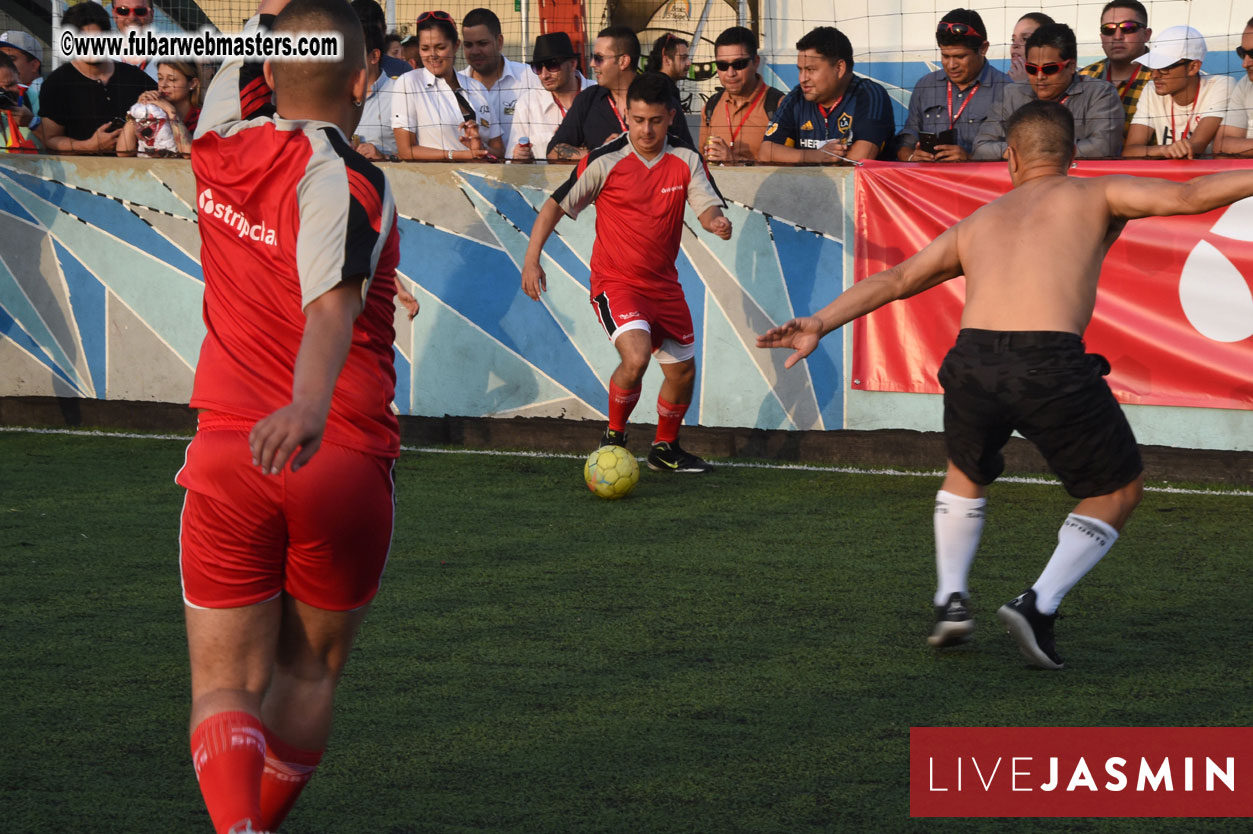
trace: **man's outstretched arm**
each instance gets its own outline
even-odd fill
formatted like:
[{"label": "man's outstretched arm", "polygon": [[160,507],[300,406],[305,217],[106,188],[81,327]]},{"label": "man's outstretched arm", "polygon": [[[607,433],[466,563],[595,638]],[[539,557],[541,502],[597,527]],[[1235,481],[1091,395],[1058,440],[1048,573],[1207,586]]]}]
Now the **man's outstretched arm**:
[{"label": "man's outstretched arm", "polygon": [[962,273],[957,244],[958,226],[954,226],[943,233],[918,253],[901,263],[858,282],[812,316],[796,318],[757,337],[757,346],[761,348],[791,348],[795,352],[785,360],[785,367],[790,368],[813,351],[822,337],[852,320],[895,300],[913,296]]},{"label": "man's outstretched arm", "polygon": [[1204,175],[1182,183],[1151,177],[1113,176],[1105,180],[1107,202],[1112,213],[1117,217],[1129,219],[1157,216],[1201,214],[1227,205],[1253,195],[1253,168],[1242,170]]}]

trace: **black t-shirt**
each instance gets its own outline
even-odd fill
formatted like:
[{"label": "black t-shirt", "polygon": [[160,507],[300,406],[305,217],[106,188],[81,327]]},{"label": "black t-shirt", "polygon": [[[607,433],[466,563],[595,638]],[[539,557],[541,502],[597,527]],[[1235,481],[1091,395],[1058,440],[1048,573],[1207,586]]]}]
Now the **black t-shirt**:
[{"label": "black t-shirt", "polygon": [[158,89],[156,83],[142,70],[120,61],[114,61],[112,74],[107,84],[103,84],[82,74],[72,63],[63,65],[49,75],[43,83],[40,95],[40,118],[50,118],[65,129],[65,133],[70,139],[81,140],[90,138],[96,130],[116,116],[124,117],[143,91]]},{"label": "black t-shirt", "polygon": [[[611,91],[607,87],[597,84],[584,90],[577,96],[546,149],[546,153],[559,144],[595,149],[604,143],[609,136],[623,132],[624,128],[615,109],[615,104]],[[695,150],[695,144],[688,128],[681,104],[675,97],[670,105],[676,112],[671,126],[667,132],[671,145]],[[621,118],[625,122],[625,112]]]}]

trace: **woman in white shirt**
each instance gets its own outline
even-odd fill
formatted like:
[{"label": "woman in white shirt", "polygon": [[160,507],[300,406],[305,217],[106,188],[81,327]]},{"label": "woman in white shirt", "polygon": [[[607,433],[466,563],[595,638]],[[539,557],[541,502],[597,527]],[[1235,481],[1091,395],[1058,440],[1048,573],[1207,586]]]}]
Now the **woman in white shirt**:
[{"label": "woman in white shirt", "polygon": [[395,79],[393,93],[393,127],[399,159],[469,161],[503,157],[503,144],[499,125],[494,124],[482,85],[455,71],[454,62],[460,43],[455,25],[450,15],[443,11],[427,11],[417,17],[417,34],[422,67]]}]

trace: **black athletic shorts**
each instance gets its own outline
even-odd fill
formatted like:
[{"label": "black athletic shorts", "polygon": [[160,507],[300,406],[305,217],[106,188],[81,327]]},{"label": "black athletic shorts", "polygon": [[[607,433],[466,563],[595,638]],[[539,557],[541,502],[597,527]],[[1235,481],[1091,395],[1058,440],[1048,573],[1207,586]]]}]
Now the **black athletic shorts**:
[{"label": "black athletic shorts", "polygon": [[998,331],[963,329],[940,367],[938,378],[944,388],[944,427],[948,454],[953,463],[974,482],[985,485],[995,480],[1005,468],[1001,450],[1015,429],[1037,447],[1072,497],[1083,498],[1111,493],[1133,481],[1143,469],[1133,432],[1103,377],[1111,368],[1104,356],[1085,353],[1082,339],[1075,334],[1046,331]]}]

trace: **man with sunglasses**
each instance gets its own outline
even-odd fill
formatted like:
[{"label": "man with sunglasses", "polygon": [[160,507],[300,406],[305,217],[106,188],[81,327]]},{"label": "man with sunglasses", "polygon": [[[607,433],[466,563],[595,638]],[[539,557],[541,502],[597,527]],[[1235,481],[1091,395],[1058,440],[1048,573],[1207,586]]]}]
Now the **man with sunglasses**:
[{"label": "man with sunglasses", "polygon": [[[534,148],[540,148],[544,152],[565,115],[570,109],[579,93],[594,85],[577,70],[577,61],[572,41],[564,31],[537,36],[532,54],[531,67],[541,86],[524,90],[518,98],[506,145],[509,157],[518,161],[530,161],[534,159]],[[523,137],[530,141],[525,146],[518,143]]]},{"label": "man with sunglasses", "polygon": [[1063,597],[1109,551],[1141,498],[1144,471],[1133,431],[1103,377],[1111,369],[1104,357],[1086,352],[1082,337],[1095,308],[1102,261],[1131,219],[1155,216],[1201,214],[1253,195],[1253,170],[1213,174],[1184,183],[1133,176],[1069,177],[1076,139],[1072,114],[1054,101],[1037,100],[1014,112],[1007,125],[1011,191],[969,215],[904,262],[858,282],[813,316],[794,319],[758,337],[758,347],[794,349],[784,364],[790,368],[812,352],[821,338],[855,318],[963,275],[966,302],[956,343],[937,374],[944,389],[944,431],[949,465],[933,511],[938,582],[933,601],[937,621],[928,642],[938,649],[966,641],[974,630],[967,579],[983,530],[987,488],[1005,468],[1001,450],[1015,429],[1037,446],[1077,504],[1061,525],[1051,557],[1032,586],[996,613],[1032,666],[1055,670],[1064,667],[1054,642],[1054,620]]},{"label": "man with sunglasses", "polygon": [[1110,158],[1119,156],[1122,150],[1124,114],[1115,86],[1106,81],[1077,74],[1075,67],[1077,50],[1074,32],[1066,24],[1050,24],[1039,27],[1027,40],[1025,68],[1029,83],[1006,85],[976,136],[973,158],[977,160],[1005,159],[1008,152],[1006,125],[1011,115],[1024,105],[1034,100],[1054,101],[1065,106],[1074,117],[1077,146],[1075,155],[1080,158]]},{"label": "man with sunglasses", "polygon": [[1127,134],[1143,91],[1150,79],[1150,71],[1135,60],[1146,52],[1153,32],[1148,26],[1146,9],[1139,0],[1111,0],[1103,7],[1100,22],[1100,40],[1106,58],[1080,69],[1080,75],[1103,79],[1115,85],[1125,113],[1123,133]]},{"label": "man with sunglasses", "polygon": [[[983,20],[976,11],[956,8],[944,15],[937,28],[936,41],[940,51],[942,69],[924,76],[916,85],[910,100],[907,119],[897,139],[899,160],[910,162],[955,162],[969,160],[979,129],[1004,85],[1012,83],[1009,76],[991,66],[985,58],[989,45]],[[929,138],[925,144],[919,140],[922,136]]]},{"label": "man with sunglasses", "polygon": [[[637,76],[640,57],[640,46],[637,34],[628,26],[616,25],[600,30],[593,48],[592,64],[598,83],[578,95],[546,148],[549,161],[577,161],[607,141],[627,131],[627,91]],[[670,124],[666,132],[672,145],[696,150],[680,104],[676,96],[672,104],[677,115]]]},{"label": "man with sunglasses", "polygon": [[[127,30],[148,27],[153,24],[153,13],[152,0],[114,0],[111,7],[114,24],[119,32],[125,34]],[[132,56],[120,59],[145,72],[155,81],[157,80],[157,62],[147,57]]]},{"label": "man with sunglasses", "polygon": [[1215,154],[1253,155],[1253,131],[1250,124],[1249,115],[1253,105],[1253,19],[1249,19],[1242,34],[1241,43],[1235,51],[1247,75],[1235,85],[1229,100],[1228,108],[1214,145]]},{"label": "man with sunglasses", "polygon": [[1131,126],[1123,153],[1123,157],[1188,158],[1208,154],[1228,109],[1229,100],[1235,84],[1228,75],[1206,75],[1200,70],[1208,48],[1199,30],[1186,26],[1175,26],[1165,30],[1156,37],[1149,52],[1135,59],[1152,71],[1151,93],[1141,101]]},{"label": "man with sunglasses", "polygon": [[734,26],[723,31],[715,41],[715,65],[721,86],[707,102],[703,109],[699,145],[707,162],[722,164],[734,164],[754,161],[767,129],[785,95],[782,91],[765,84],[759,73],[758,38],[752,31],[744,27]]},{"label": "man with sunglasses", "polygon": [[501,128],[503,136],[508,137],[516,111],[517,100],[524,90],[539,86],[538,78],[526,64],[508,59],[503,54],[504,41],[501,24],[497,15],[489,9],[475,8],[466,14],[462,23],[462,44],[468,67],[462,73],[481,86],[490,111],[489,119]]},{"label": "man with sunglasses", "polygon": [[890,98],[885,89],[874,81],[854,74],[853,49],[847,37],[835,27],[825,26],[813,29],[796,43],[799,84],[785,97],[764,136],[757,158],[761,163],[831,163],[843,160],[875,159],[880,155],[896,133]]}]

